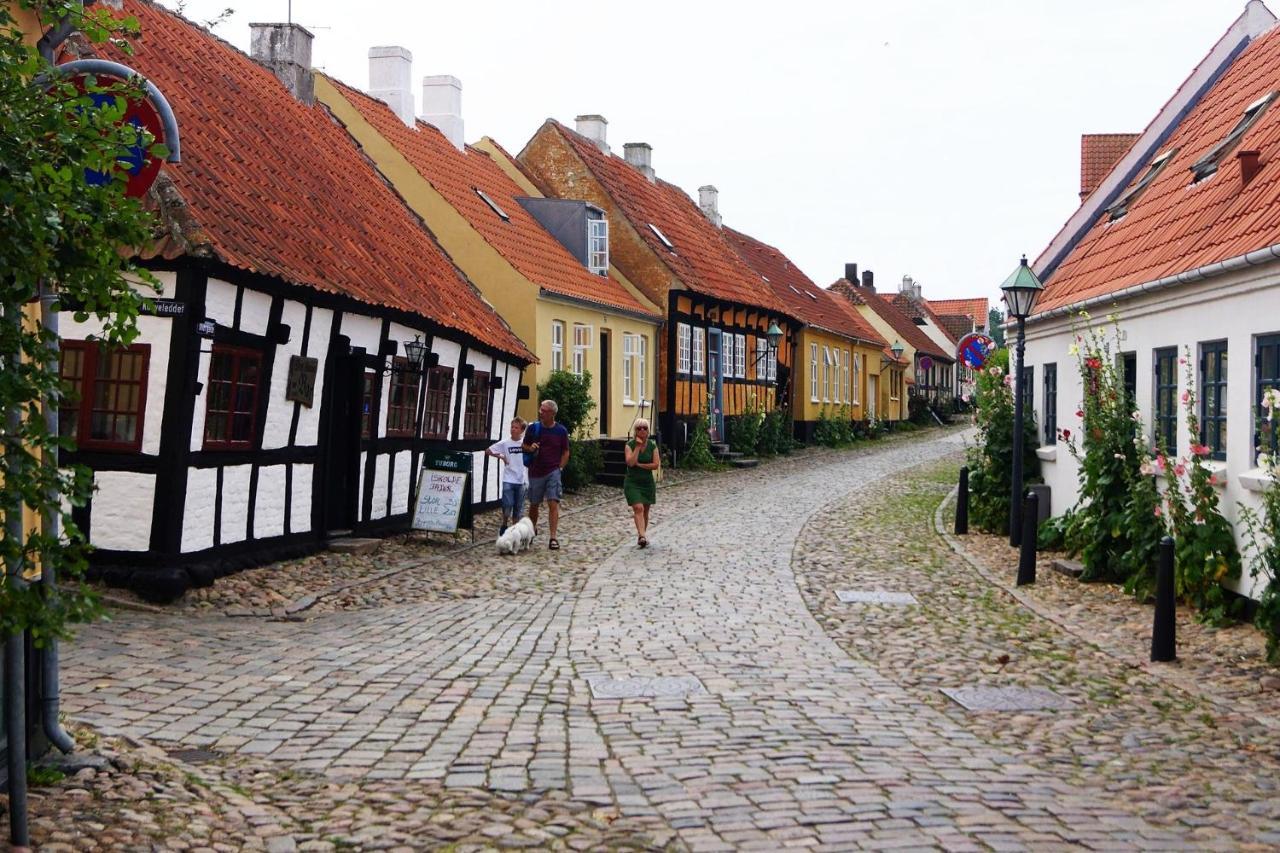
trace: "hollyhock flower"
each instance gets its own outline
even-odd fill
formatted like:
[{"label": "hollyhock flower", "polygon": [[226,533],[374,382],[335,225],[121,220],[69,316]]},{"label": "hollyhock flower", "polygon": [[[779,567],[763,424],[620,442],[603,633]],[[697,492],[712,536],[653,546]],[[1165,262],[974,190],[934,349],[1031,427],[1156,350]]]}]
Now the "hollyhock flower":
[{"label": "hollyhock flower", "polygon": [[1090,369],[1096,370],[1101,369],[1101,360],[1095,357],[1086,358],[1085,364]]},{"label": "hollyhock flower", "polygon": [[1185,404],[1189,401],[1189,392],[1183,391],[1180,396],[1181,402]]},{"label": "hollyhock flower", "polygon": [[1155,473],[1155,469],[1150,461],[1144,461],[1140,466],[1140,474],[1144,476],[1153,476]]},{"label": "hollyhock flower", "polygon": [[1134,410],[1131,415],[1132,420],[1137,421],[1141,421],[1141,412],[1137,410]]},{"label": "hollyhock flower", "polygon": [[1179,461],[1174,467],[1174,472],[1177,477],[1181,477],[1185,475],[1186,469],[1185,465]]},{"label": "hollyhock flower", "polygon": [[1070,430],[1065,428],[1060,430],[1061,437],[1065,440],[1069,440],[1071,435]]},{"label": "hollyhock flower", "polygon": [[1210,455],[1211,450],[1208,446],[1200,444],[1193,444],[1191,448],[1194,455],[1203,457]]},{"label": "hollyhock flower", "polygon": [[1179,365],[1185,365],[1186,361],[1185,357],[1179,357],[1178,360]]},{"label": "hollyhock flower", "polygon": [[1083,410],[1080,409],[1076,410],[1075,415],[1078,418],[1083,418],[1084,414]]},{"label": "hollyhock flower", "polygon": [[988,371],[989,375],[994,377],[998,377],[1002,375],[1003,371],[999,366],[992,366]]},{"label": "hollyhock flower", "polygon": [[1269,453],[1261,453],[1258,457],[1258,466],[1264,468],[1270,468],[1273,462],[1272,457]]},{"label": "hollyhock flower", "polygon": [[1218,477],[1212,473],[1208,479],[1209,484],[1214,486],[1218,485]]},{"label": "hollyhock flower", "polygon": [[1164,472],[1166,468],[1166,460],[1164,456],[1158,456],[1154,459],[1153,466],[1157,472]]},{"label": "hollyhock flower", "polygon": [[1126,458],[1124,454],[1118,452],[1113,454],[1114,459],[1123,460]]},{"label": "hollyhock flower", "polygon": [[1013,381],[1013,377],[1010,375],[1006,375],[1003,379],[1004,385],[1007,387],[1012,387]]},{"label": "hollyhock flower", "polygon": [[1159,518],[1163,516],[1163,511],[1161,506],[1157,505],[1154,509],[1154,513],[1155,517]]}]

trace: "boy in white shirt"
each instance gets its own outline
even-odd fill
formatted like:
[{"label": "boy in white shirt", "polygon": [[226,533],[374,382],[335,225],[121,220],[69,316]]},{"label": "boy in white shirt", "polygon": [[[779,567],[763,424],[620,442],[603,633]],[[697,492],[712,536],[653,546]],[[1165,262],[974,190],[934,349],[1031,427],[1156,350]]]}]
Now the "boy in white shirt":
[{"label": "boy in white shirt", "polygon": [[523,436],[526,425],[522,418],[516,417],[510,422],[510,440],[497,441],[485,451],[488,456],[501,459],[504,464],[501,501],[503,517],[500,533],[504,533],[509,524],[513,524],[523,516],[523,508],[528,479],[522,451]]}]

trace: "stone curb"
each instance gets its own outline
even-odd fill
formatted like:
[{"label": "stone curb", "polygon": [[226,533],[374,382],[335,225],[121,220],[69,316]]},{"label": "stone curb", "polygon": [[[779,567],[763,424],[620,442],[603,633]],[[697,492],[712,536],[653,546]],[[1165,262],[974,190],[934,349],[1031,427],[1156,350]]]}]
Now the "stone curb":
[{"label": "stone curb", "polygon": [[[1094,635],[1090,634],[1014,587],[970,553],[946,526],[944,509],[955,501],[959,487],[954,487],[939,504],[934,514],[935,531],[979,576],[1022,606],[1094,649],[1126,666],[1143,672],[1162,684],[1204,701],[1226,714],[1240,714],[1240,710],[1230,702],[1199,686],[1196,681],[1181,676],[1166,665],[1156,664],[1101,643]],[[1269,729],[1280,729],[1280,718],[1246,713],[1241,715]]]}]

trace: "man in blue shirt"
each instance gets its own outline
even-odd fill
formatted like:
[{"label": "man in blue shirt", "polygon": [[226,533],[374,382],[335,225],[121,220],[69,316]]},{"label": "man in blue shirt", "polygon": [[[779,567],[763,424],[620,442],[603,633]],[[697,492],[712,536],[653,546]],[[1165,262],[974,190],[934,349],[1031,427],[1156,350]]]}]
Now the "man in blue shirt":
[{"label": "man in blue shirt", "polygon": [[560,546],[557,538],[560,502],[563,492],[561,473],[570,456],[568,428],[556,421],[559,405],[553,400],[543,400],[539,407],[539,421],[526,430],[522,447],[524,452],[534,454],[528,466],[529,482],[529,517],[537,528],[540,506],[544,498],[548,504],[549,526],[549,549],[558,551]]}]

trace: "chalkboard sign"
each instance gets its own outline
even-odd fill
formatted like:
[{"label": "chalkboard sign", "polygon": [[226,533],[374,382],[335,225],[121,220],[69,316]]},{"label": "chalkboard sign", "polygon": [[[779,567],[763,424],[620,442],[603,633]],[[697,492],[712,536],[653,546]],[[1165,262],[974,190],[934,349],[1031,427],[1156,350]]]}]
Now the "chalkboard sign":
[{"label": "chalkboard sign", "polygon": [[465,473],[438,470],[427,468],[420,473],[412,525],[413,529],[437,532],[455,533],[458,529],[462,507],[467,503],[469,492],[468,485],[469,475]]},{"label": "chalkboard sign", "polygon": [[473,467],[474,457],[471,452],[436,449],[427,449],[422,454],[420,463],[422,471],[433,470],[444,472],[463,473],[468,475],[465,484],[464,496],[456,525],[456,529],[473,529],[473,494],[474,488]]}]

